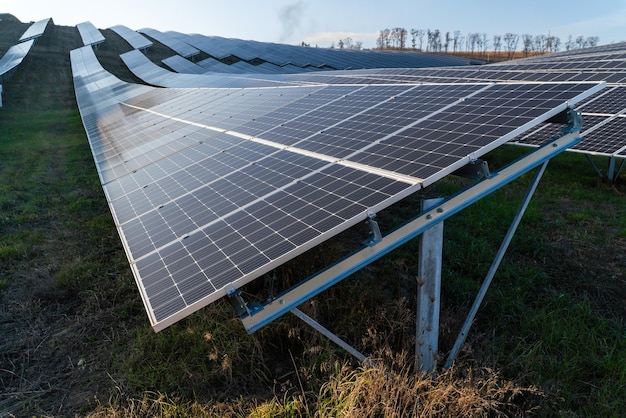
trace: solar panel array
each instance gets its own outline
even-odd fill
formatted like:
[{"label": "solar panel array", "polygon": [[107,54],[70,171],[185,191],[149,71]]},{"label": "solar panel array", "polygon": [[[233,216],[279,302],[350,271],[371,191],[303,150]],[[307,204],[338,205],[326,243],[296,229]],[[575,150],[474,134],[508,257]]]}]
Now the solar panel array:
[{"label": "solar panel array", "polygon": [[123,25],[116,25],[109,28],[122,37],[124,40],[130,44],[132,48],[139,50],[145,50],[153,45],[152,41],[151,41],[139,33]]},{"label": "solar panel array", "polygon": [[[341,82],[366,83],[419,83],[518,82],[583,82],[606,81],[611,88],[600,92],[580,105],[584,120],[583,135],[585,139],[573,147],[573,151],[618,158],[626,158],[626,138],[621,131],[626,110],[626,42],[605,46],[576,50],[490,65],[428,69],[418,69],[376,70],[335,72],[331,75],[324,73],[310,73],[290,76],[288,80],[292,82],[327,83]],[[562,127],[558,125],[544,127],[515,139],[515,143],[525,145],[539,145],[552,135],[558,133]]]},{"label": "solar panel array", "polygon": [[[598,80],[606,80],[611,88],[604,90],[586,100],[579,106],[585,122],[581,132],[585,140],[573,147],[574,151],[620,158],[626,158],[626,136],[621,129],[625,127],[626,117],[626,43],[620,43],[600,47],[576,50],[516,61],[500,66],[519,74],[530,75],[535,79],[544,78],[570,80],[575,79]],[[548,126],[541,130],[533,132],[520,138],[517,142],[521,144],[539,145],[546,134],[558,131],[558,126]]]},{"label": "solar panel array", "polygon": [[466,59],[448,55],[393,51],[377,51],[308,47],[225,38],[216,36],[194,35],[181,35],[179,39],[218,60],[235,57],[241,60],[250,62],[260,60],[280,67],[288,65],[304,68],[341,70],[346,69],[375,68],[411,68],[465,65],[482,62],[476,60]]},{"label": "solar panel array", "polygon": [[2,77],[4,76],[20,64],[26,56],[34,43],[34,39],[30,39],[30,40],[20,43],[9,48],[5,54],[0,59],[0,81],[2,81]]},{"label": "solar panel array", "polygon": [[22,42],[41,37],[45,31],[49,22],[51,21],[51,18],[47,18],[33,23],[24,33],[19,39],[19,42]]},{"label": "solar panel array", "polygon": [[[331,82],[311,82],[285,76],[264,78],[178,74],[165,71],[158,76],[166,89],[126,84],[103,70],[89,47],[72,51],[71,58],[77,99],[103,187],[153,327],[158,331],[225,295],[230,287],[239,287],[435,181],[555,115],[603,87],[595,83],[411,83],[401,79],[393,83],[346,83],[340,74],[325,77]],[[125,62],[142,59],[137,50],[123,55]],[[378,75],[394,78],[393,72],[381,70]],[[145,64],[146,73],[155,69]]]},{"label": "solar panel array", "polygon": [[97,46],[99,44],[104,42],[105,40],[104,36],[101,33],[91,22],[87,21],[76,25],[84,45],[88,46],[89,45]]},{"label": "solar panel array", "polygon": [[250,79],[249,77],[213,73],[201,74],[179,73],[174,73],[156,65],[143,54],[139,51],[133,50],[119,56],[132,73],[145,82],[155,86],[175,88],[204,87],[239,87],[289,85],[296,85],[299,83],[291,83],[287,81],[277,81],[270,79]]},{"label": "solar panel array", "polygon": [[178,54],[185,58],[190,58],[200,53],[200,51],[192,46],[184,42],[180,38],[180,34],[173,32],[161,32],[157,30],[149,28],[145,28],[138,31],[143,34],[144,34],[175,51]]}]

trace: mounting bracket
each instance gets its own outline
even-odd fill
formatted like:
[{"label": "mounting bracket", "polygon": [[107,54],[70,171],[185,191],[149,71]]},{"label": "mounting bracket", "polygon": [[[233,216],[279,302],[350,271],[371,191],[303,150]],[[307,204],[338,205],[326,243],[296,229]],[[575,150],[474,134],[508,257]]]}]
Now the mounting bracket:
[{"label": "mounting bracket", "polygon": [[366,221],[366,225],[367,225],[369,229],[368,236],[363,242],[366,246],[373,246],[382,240],[382,234],[379,227],[378,223],[374,219],[376,215],[370,212],[369,217]]},{"label": "mounting bracket", "polygon": [[237,315],[242,319],[255,313],[263,309],[263,307],[259,302],[255,302],[250,305],[246,302],[242,295],[242,291],[238,289],[231,288],[227,290],[228,301],[234,309]]},{"label": "mounting bracket", "polygon": [[487,161],[476,159],[468,164],[453,172],[452,174],[458,176],[475,180],[482,180],[490,177],[491,175]]}]

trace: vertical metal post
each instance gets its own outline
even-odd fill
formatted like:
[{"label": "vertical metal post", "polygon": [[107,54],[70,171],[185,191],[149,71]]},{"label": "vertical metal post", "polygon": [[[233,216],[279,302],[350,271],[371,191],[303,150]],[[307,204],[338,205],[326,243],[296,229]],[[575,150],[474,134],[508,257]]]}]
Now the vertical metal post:
[{"label": "vertical metal post", "polygon": [[[416,369],[427,374],[435,371],[437,362],[439,326],[441,282],[443,239],[443,221],[424,231],[420,236],[417,296],[416,341]],[[441,203],[444,199],[427,199],[422,202],[422,212]]]},{"label": "vertical metal post", "polygon": [[546,160],[539,168],[523,199],[521,204],[511,224],[485,279],[484,280],[462,328],[444,366],[447,369],[451,367],[467,335],[487,291],[508,247],[531,199],[547,166],[549,160]]},{"label": "vertical metal post", "polygon": [[615,171],[616,159],[614,155],[612,155],[609,160],[609,163],[607,173],[607,177],[610,182],[612,182],[616,180]]}]

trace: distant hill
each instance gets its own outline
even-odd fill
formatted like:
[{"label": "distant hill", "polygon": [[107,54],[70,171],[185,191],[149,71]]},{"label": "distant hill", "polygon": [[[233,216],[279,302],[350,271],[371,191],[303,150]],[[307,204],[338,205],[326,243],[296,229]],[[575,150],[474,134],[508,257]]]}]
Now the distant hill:
[{"label": "distant hill", "polygon": [[21,23],[19,19],[18,19],[14,16],[8,13],[0,13],[0,21],[12,21],[16,22]]}]

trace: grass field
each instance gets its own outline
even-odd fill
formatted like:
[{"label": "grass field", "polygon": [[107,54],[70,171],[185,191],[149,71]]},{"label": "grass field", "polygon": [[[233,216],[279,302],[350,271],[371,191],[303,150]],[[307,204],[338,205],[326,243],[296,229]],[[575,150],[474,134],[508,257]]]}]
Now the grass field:
[{"label": "grass field", "polygon": [[[621,417],[626,409],[626,191],[623,177],[615,184],[604,183],[581,154],[561,155],[551,162],[454,367],[430,377],[417,375],[413,367],[417,242],[411,242],[305,304],[300,308],[377,361],[377,367],[365,367],[290,315],[248,336],[228,303],[219,301],[157,334],[151,330],[101,188],[73,96],[68,54],[80,41],[75,28],[55,26],[35,46],[14,76],[4,84],[4,108],[0,110],[0,416],[176,417],[181,416],[582,416]],[[440,347],[445,357],[452,344],[530,180],[530,174],[446,221]],[[360,232],[350,231],[277,270],[280,281],[301,277],[350,249]],[[378,215],[383,228],[389,228],[415,211],[419,200],[414,196]],[[495,168],[527,150],[506,146],[487,157]],[[428,190],[428,196],[449,195],[462,185],[452,177]],[[109,69],[117,68],[112,46],[104,47],[99,53]],[[4,30],[0,21],[0,49],[21,27]]]}]

